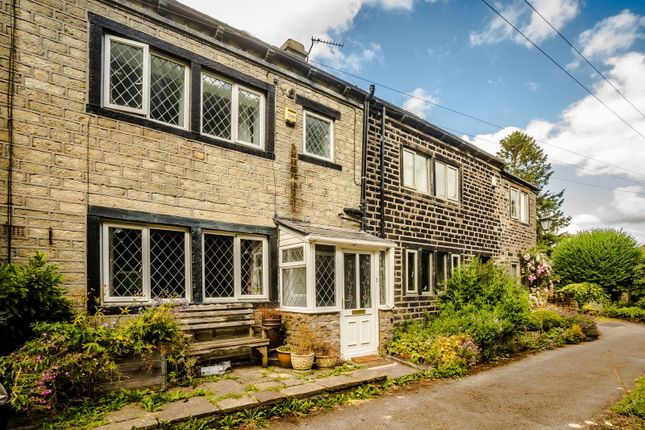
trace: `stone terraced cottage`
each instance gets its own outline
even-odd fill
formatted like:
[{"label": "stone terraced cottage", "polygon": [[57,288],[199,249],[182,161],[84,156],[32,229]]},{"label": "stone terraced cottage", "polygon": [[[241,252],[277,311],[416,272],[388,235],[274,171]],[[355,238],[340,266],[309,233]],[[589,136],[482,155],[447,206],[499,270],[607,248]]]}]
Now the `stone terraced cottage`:
[{"label": "stone terraced cottage", "polygon": [[22,261],[38,249],[62,269],[68,294],[87,312],[117,313],[122,306],[147,305],[159,300],[180,300],[187,303],[274,305],[282,309],[288,337],[303,323],[340,346],[343,358],[378,352],[396,321],[433,309],[441,282],[457,264],[475,255],[498,260],[517,273],[517,253],[535,245],[535,188],[503,171],[503,163],[460,139],[306,62],[304,46],[290,39],[279,49],[172,0],[19,0],[13,40],[11,3],[2,1],[0,59],[3,64],[0,192],[3,197],[0,257]]}]

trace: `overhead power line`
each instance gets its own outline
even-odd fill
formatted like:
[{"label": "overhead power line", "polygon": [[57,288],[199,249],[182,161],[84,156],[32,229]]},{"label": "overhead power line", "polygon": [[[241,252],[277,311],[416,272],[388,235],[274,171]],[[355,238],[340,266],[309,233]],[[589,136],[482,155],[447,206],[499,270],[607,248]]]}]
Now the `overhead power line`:
[{"label": "overhead power line", "polygon": [[[368,83],[374,84],[380,87],[388,90],[426,103],[456,114],[493,127],[500,130],[506,128],[502,126],[480,118],[443,105],[422,97],[394,88],[390,86],[373,80],[341,69],[315,60],[310,60],[310,62],[317,64],[328,69],[336,71]],[[637,175],[645,178],[645,173],[613,164],[567,148],[537,139],[535,140],[539,143],[553,147],[561,150],[602,164],[625,172]]]},{"label": "overhead power line", "polygon": [[636,133],[643,139],[645,140],[645,136],[611,108],[587,87],[569,72],[565,68],[521,31],[521,30],[512,23],[486,0],[480,0],[485,4],[496,14],[502,19],[533,46],[543,54],[547,58],[579,85],[582,88],[599,102],[617,118],[619,119]]},{"label": "overhead power line", "polygon": [[638,112],[645,119],[645,114],[626,97],[604,74],[584,55],[556,28],[534,7],[530,1],[524,0],[524,1],[544,22],[548,24],[550,28],[562,38],[590,67],[612,87],[626,102],[632,106],[634,110]]},{"label": "overhead power line", "polygon": [[[474,141],[476,139],[495,144],[500,143],[490,139],[484,138],[480,136],[475,136],[471,134],[449,127],[438,124],[436,124],[440,127],[454,133],[466,136]],[[570,166],[583,171],[587,171],[593,173],[597,175],[597,171],[584,167],[580,166],[579,164],[566,162],[555,158],[549,155],[549,159],[557,163],[564,165]],[[603,174],[603,176],[613,177],[613,178],[634,184],[639,184],[645,186],[645,182],[641,182],[626,178],[621,176],[610,174]]]}]

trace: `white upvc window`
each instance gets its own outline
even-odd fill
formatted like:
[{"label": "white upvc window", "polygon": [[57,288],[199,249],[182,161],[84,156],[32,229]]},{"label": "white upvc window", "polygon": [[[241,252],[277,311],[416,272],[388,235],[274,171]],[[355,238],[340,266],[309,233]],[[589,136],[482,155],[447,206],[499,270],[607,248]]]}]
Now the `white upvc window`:
[{"label": "white upvc window", "polygon": [[417,294],[418,290],[418,252],[415,250],[405,250],[405,268],[406,272],[405,281],[405,290],[407,295],[413,295]]},{"label": "white upvc window", "polygon": [[103,223],[101,231],[101,266],[103,290],[103,299],[104,303],[147,302],[153,299],[190,299],[190,236],[186,229],[156,225],[152,226],[120,223]]},{"label": "white upvc window", "polygon": [[204,232],[202,239],[203,260],[202,275],[203,283],[204,301],[259,300],[268,300],[268,259],[268,239],[263,236],[227,233],[223,232]]},{"label": "white upvc window", "polygon": [[451,254],[451,274],[458,268],[461,266],[461,256],[457,254]]},{"label": "white upvc window", "polygon": [[103,89],[102,102],[104,107],[140,115],[149,119],[176,127],[186,129],[188,125],[189,97],[189,67],[182,62],[151,50],[148,45],[111,35],[106,35],[104,41],[103,74]]},{"label": "white upvc window", "polygon": [[523,224],[528,224],[529,220],[528,217],[529,212],[528,195],[527,193],[521,192],[520,195],[520,206],[519,204],[520,210],[520,222],[525,223]]},{"label": "white upvc window", "polygon": [[201,108],[200,120],[201,124],[201,133],[207,136],[264,149],[265,119],[265,96],[261,93],[210,73],[203,72],[201,76],[200,104]]},{"label": "white upvc window", "polygon": [[435,160],[434,164],[435,182],[435,194],[437,197],[459,202],[459,170],[458,168],[442,162]]},{"label": "white upvc window", "polygon": [[511,218],[516,219],[523,223],[528,224],[528,216],[529,212],[528,203],[528,193],[519,190],[511,187],[510,192],[510,210]]},{"label": "white upvc window", "polygon": [[403,184],[405,187],[413,189],[422,193],[428,194],[430,190],[431,166],[429,158],[414,151],[403,149],[403,175]]},{"label": "white upvc window", "polygon": [[318,158],[330,161],[334,161],[334,129],[332,120],[308,111],[304,111],[303,140],[303,152],[308,155]]},{"label": "white upvc window", "polygon": [[518,190],[514,188],[510,188],[510,214],[511,218],[515,219],[519,219],[519,215],[520,211],[519,206],[520,206],[519,197],[519,190]]},{"label": "white upvc window", "polygon": [[281,306],[287,308],[307,308],[307,273],[306,260],[308,253],[304,244],[280,249],[280,281],[281,289],[280,293],[281,301]]}]

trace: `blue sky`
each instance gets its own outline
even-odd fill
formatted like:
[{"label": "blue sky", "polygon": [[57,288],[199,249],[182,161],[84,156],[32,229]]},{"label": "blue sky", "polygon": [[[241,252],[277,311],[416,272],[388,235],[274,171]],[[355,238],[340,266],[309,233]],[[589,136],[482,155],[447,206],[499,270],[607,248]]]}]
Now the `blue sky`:
[{"label": "blue sky", "polygon": [[[324,2],[297,0],[214,2],[203,0],[182,0],[186,4],[279,46],[288,36],[300,41],[308,48],[310,36],[328,37],[345,44],[342,50],[319,45],[311,51],[313,60],[481,118],[505,128],[500,130],[377,86],[377,94],[492,152],[497,149],[494,143],[517,127],[538,138],[556,170],[550,187],[555,191],[565,188],[565,211],[574,217],[570,231],[598,227],[623,228],[645,243],[645,140],[627,127],[534,48],[530,47],[480,0],[328,0]],[[645,112],[645,1],[557,0],[530,0],[532,4],[604,73],[641,111]],[[523,0],[489,2],[645,136],[645,118],[631,107],[566,45]],[[368,82],[336,71],[332,72],[366,89]]]}]

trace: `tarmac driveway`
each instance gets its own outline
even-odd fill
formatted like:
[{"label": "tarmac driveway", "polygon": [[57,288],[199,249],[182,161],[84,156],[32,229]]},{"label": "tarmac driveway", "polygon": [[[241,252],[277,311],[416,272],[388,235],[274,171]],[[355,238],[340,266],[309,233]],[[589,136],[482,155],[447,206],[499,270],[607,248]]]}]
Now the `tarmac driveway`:
[{"label": "tarmac driveway", "polygon": [[343,407],[331,412],[298,419],[272,421],[272,429],[359,429],[364,430],[391,429],[478,429],[571,429],[596,416],[619,399],[625,391],[632,388],[635,379],[645,373],[645,325],[612,322],[600,324],[601,337],[595,341],[544,352],[457,380],[445,380],[416,384],[368,402]]}]

